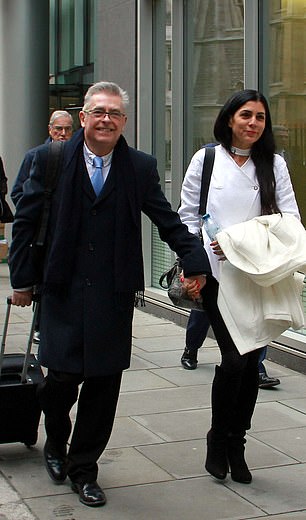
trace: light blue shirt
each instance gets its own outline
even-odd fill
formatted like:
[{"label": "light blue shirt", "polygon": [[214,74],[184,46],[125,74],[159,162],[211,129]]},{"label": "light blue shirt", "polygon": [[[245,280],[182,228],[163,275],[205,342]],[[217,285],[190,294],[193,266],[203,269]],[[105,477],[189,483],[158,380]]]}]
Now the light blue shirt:
[{"label": "light blue shirt", "polygon": [[[90,179],[91,178],[94,172],[93,160],[96,156],[88,147],[84,141],[84,143],[83,150],[85,162]],[[113,152],[112,150],[109,154],[102,156],[103,162],[102,174],[104,181],[105,182],[109,173],[111,166]]]}]

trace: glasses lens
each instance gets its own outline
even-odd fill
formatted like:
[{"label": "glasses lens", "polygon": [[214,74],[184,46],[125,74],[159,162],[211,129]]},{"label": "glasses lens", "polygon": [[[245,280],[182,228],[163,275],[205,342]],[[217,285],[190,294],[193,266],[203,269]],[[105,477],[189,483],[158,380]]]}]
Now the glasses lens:
[{"label": "glasses lens", "polygon": [[109,117],[112,119],[120,119],[123,114],[119,111],[115,110],[108,112]]},{"label": "glasses lens", "polygon": [[59,132],[63,131],[64,130],[66,132],[71,132],[72,130],[72,126],[53,126],[54,130],[58,131]]},{"label": "glasses lens", "polygon": [[94,109],[96,110],[89,110],[88,113],[94,117],[96,118],[100,118],[105,116],[106,112],[102,110]]},{"label": "glasses lens", "polygon": [[100,109],[95,109],[87,111],[89,114],[96,118],[104,118],[107,114],[109,118],[112,119],[117,120],[115,119],[120,119],[123,115],[120,111],[116,110],[107,111]]}]

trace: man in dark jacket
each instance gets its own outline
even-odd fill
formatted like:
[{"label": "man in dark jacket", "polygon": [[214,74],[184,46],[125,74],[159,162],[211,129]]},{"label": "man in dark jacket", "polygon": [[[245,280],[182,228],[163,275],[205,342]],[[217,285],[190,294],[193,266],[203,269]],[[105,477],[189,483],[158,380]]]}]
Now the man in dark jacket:
[{"label": "man in dark jacket", "polygon": [[[51,113],[48,128],[49,136],[45,142],[46,143],[53,141],[66,141],[71,139],[73,130],[73,120],[71,114],[64,110],[57,110]],[[36,152],[41,145],[31,149],[26,153],[13,186],[11,193],[11,198],[15,206],[16,206],[19,199],[22,195],[23,185],[27,178],[29,177],[32,163]]]},{"label": "man in dark jacket", "polygon": [[[70,113],[64,110],[55,110],[50,117],[48,127],[49,136],[44,143],[48,143],[52,141],[66,141],[71,139],[73,131],[73,119]],[[27,151],[24,158],[13,186],[11,193],[11,198],[15,206],[16,206],[23,193],[23,186],[25,181],[29,178],[32,164],[35,155],[42,145],[40,145]],[[39,324],[39,320],[40,312],[38,315],[33,338],[34,343],[39,343],[40,339]]]},{"label": "man in dark jacket", "polygon": [[[105,495],[96,481],[98,470],[97,461],[107,444],[112,430],[123,370],[130,365],[132,326],[135,292],[144,290],[144,280],[141,233],[141,212],[145,213],[158,228],[161,237],[182,260],[186,289],[191,297],[196,297],[206,281],[205,275],[210,273],[208,259],[198,238],[189,233],[167,201],[161,189],[154,157],[129,147],[122,134],[126,121],[127,93],[114,83],[99,82],[88,89],[80,116],[82,128],[65,144],[62,171],[52,201],[48,240],[48,252],[45,260],[41,306],[41,337],[38,360],[49,370],[40,391],[41,406],[44,412],[47,438],[44,450],[45,464],[50,477],[57,483],[63,482],[68,474],[72,482],[72,488],[86,506],[100,506],[106,502]],[[36,154],[30,179],[25,183],[23,195],[18,204],[10,253],[11,284],[14,289],[12,303],[18,305],[30,305],[32,300],[32,287],[36,281],[35,267],[31,259],[31,245],[42,208],[43,196],[43,180],[46,168],[47,149],[43,146]],[[78,398],[78,409],[68,454],[66,448],[71,429],[69,412]],[[78,396],[78,386],[82,383],[82,387]]]}]

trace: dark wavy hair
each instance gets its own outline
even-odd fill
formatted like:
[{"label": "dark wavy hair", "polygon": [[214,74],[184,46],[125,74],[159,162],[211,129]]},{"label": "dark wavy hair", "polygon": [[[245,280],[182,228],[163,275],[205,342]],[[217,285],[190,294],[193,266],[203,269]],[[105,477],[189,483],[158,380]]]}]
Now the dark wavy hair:
[{"label": "dark wavy hair", "polygon": [[259,101],[263,104],[265,111],[265,128],[259,140],[252,145],[251,152],[251,157],[255,165],[256,171],[256,176],[260,187],[261,207],[261,214],[281,213],[277,205],[275,195],[275,187],[276,183],[273,169],[275,148],[275,143],[272,128],[271,116],[267,100],[262,93],[255,90],[246,89],[235,93],[229,98],[221,109],[216,119],[214,127],[214,134],[217,141],[229,152],[232,144],[232,130],[229,125],[229,120],[237,111],[241,106],[250,101]]}]

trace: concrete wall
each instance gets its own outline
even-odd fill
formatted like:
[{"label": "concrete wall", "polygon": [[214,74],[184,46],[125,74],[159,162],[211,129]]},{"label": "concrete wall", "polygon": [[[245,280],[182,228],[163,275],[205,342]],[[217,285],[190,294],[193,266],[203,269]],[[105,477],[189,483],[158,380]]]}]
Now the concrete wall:
[{"label": "concrete wall", "polygon": [[100,0],[96,3],[97,15],[96,32],[95,81],[103,80],[112,81],[119,84],[122,88],[128,92],[130,99],[130,105],[127,112],[128,118],[125,135],[130,145],[134,147],[136,140],[135,136],[136,128],[135,122],[136,118],[135,110],[136,106],[136,25],[137,16],[135,0]]}]

